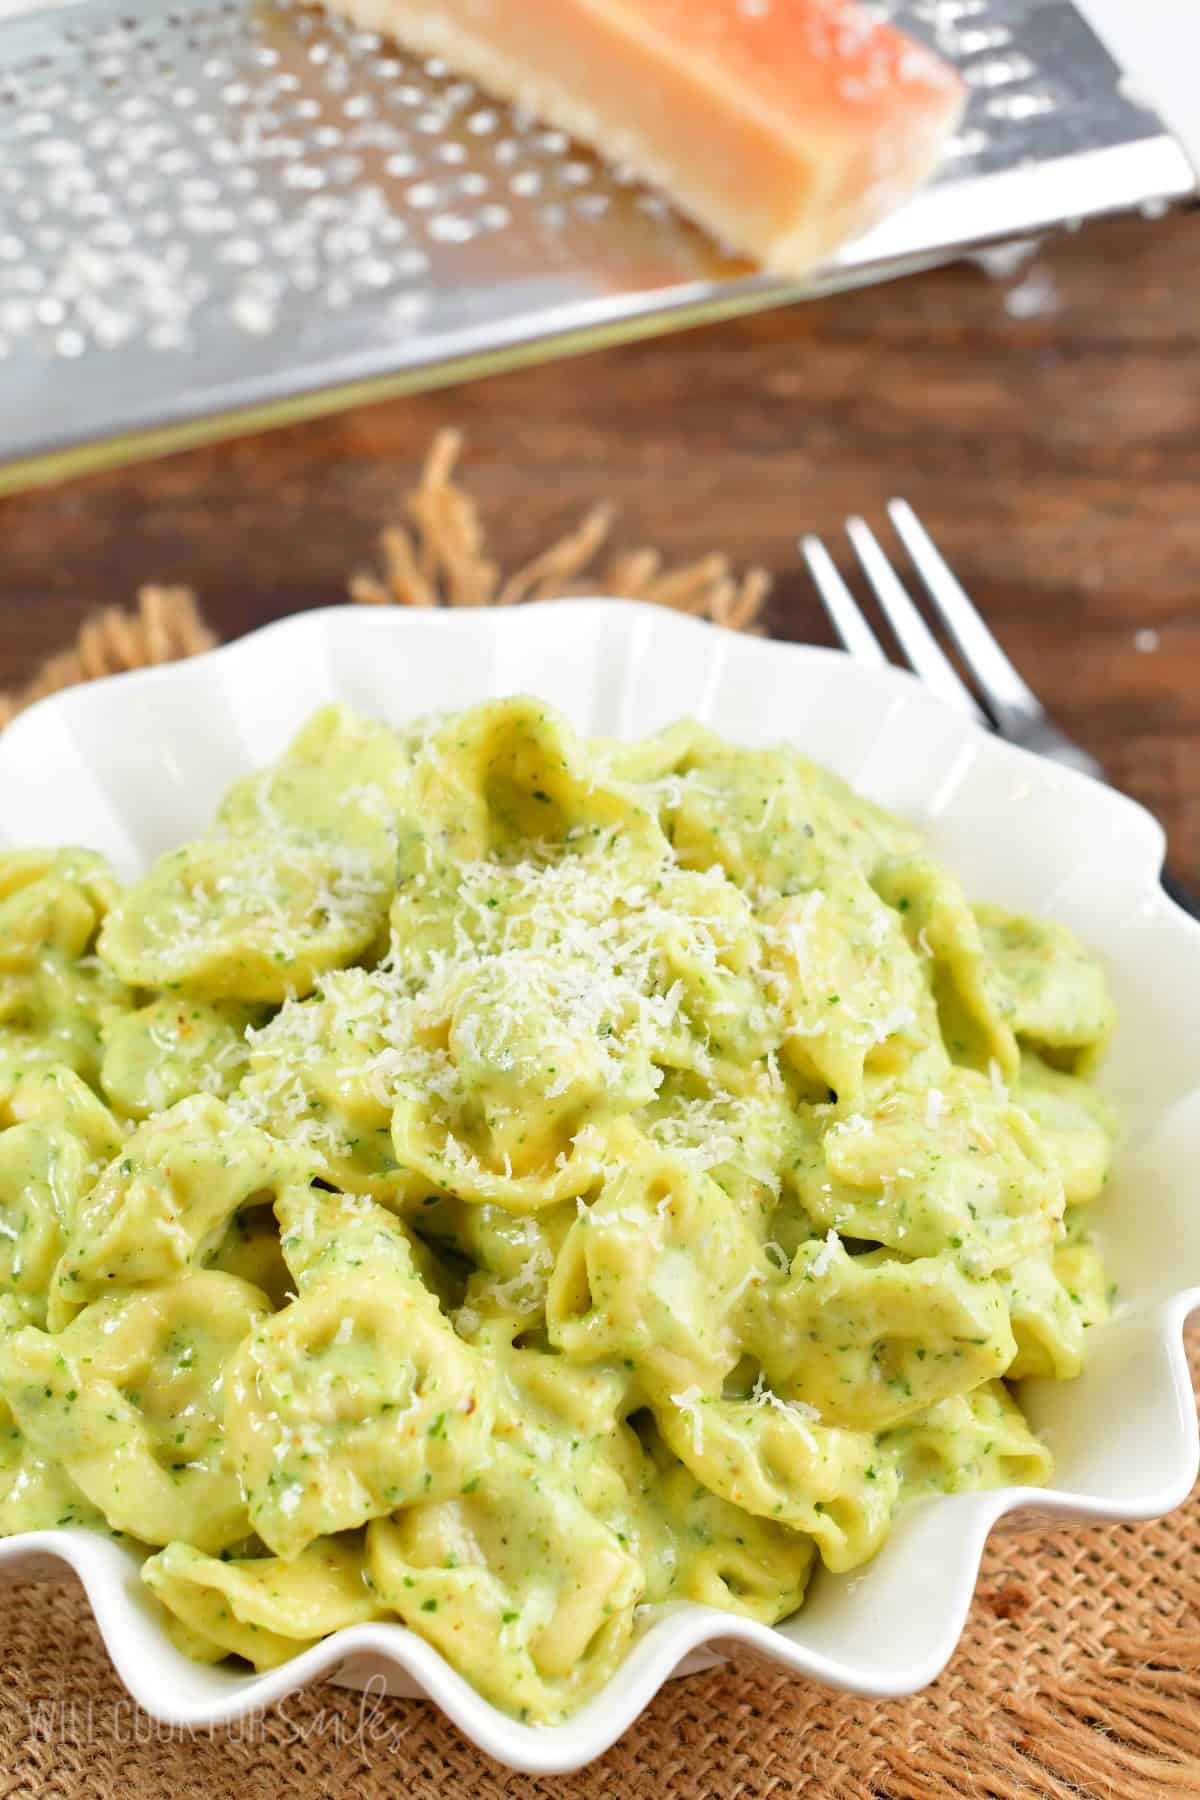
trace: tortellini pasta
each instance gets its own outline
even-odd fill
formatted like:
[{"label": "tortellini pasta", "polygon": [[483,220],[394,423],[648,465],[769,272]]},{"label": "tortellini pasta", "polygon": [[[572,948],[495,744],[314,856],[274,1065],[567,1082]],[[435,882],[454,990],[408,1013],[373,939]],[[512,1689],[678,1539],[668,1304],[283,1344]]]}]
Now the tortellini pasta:
[{"label": "tortellini pasta", "polygon": [[440,1648],[489,1697],[544,1717],[553,1715],[608,1677],[632,1635],[635,1609],[646,1587],[643,1572],[629,1545],[556,1479],[556,1474],[497,1443],[484,1480],[456,1498],[411,1506],[393,1518],[376,1520],[368,1529],[371,1577],[376,1594],[396,1614]]},{"label": "tortellini pasta", "polygon": [[143,1564],[142,1577],[165,1604],[176,1641],[198,1660],[213,1662],[235,1654],[262,1671],[276,1666],[333,1632],[378,1616],[383,1610],[367,1578],[363,1547],[352,1533],[343,1538],[320,1539],[287,1561],[269,1556],[238,1558],[208,1556],[182,1540],[173,1542]]},{"label": "tortellini pasta", "polygon": [[128,1539],[175,1641],[194,1657],[270,1669],[340,1628],[379,1618],[418,1632],[499,1707],[550,1724],[595,1694],[660,1606],[687,1600],[774,1624],[801,1607],[815,1566],[851,1571],[876,1553],[901,1507],[925,1495],[1049,1480],[1052,1461],[1021,1412],[1021,1380],[1076,1377],[1110,1292],[1091,1215],[1109,1176],[1114,1123],[1091,1079],[1114,1023],[1103,970],[1064,927],[974,904],[913,831],[789,749],[741,750],[686,721],[643,743],[586,742],[538,701],[516,698],[394,730],[333,706],[317,714],[274,768],[236,784],[210,830],[123,891],[99,858],[78,850],[0,856],[0,1533],[84,1527]]},{"label": "tortellini pasta", "polygon": [[197,1095],[148,1120],[128,1138],[75,1210],[67,1242],[50,1283],[49,1310],[52,1323],[63,1323],[79,1306],[113,1292],[115,1287],[140,1288],[170,1280],[203,1265],[213,1254],[237,1210],[306,1172],[304,1159],[253,1127],[241,1124],[219,1100]]},{"label": "tortellini pasta", "polygon": [[946,1395],[966,1390],[1003,1373],[1014,1358],[1015,1346],[1000,1285],[971,1276],[949,1255],[903,1260],[881,1250],[851,1257],[834,1234],[818,1247],[811,1242],[798,1248],[786,1282],[759,1291],[762,1363],[777,1394],[806,1403],[821,1418],[840,1425],[880,1430]]},{"label": "tortellini pasta", "polygon": [[916,1258],[954,1250],[973,1273],[985,1274],[1053,1241],[1061,1228],[1065,1199],[1061,1169],[1028,1113],[984,1077],[971,1069],[947,1068],[938,1085],[920,1089],[887,1084],[852,1111],[839,1104],[814,1110],[822,1135],[798,1156],[789,1177],[813,1222]]},{"label": "tortellini pasta", "polygon": [[103,1053],[98,1083],[110,1106],[129,1119],[142,1120],[202,1091],[224,1098],[236,1087],[248,1064],[247,1026],[260,1021],[261,1008],[160,996],[137,1009],[116,1014],[102,1028]]},{"label": "tortellini pasta", "polygon": [[691,1170],[683,1160],[630,1144],[630,1165],[610,1179],[590,1206],[581,1207],[558,1255],[547,1296],[546,1318],[551,1344],[576,1360],[616,1357],[633,1362],[651,1391],[698,1378],[718,1386],[738,1355],[738,1302],[746,1290],[746,1277],[762,1260],[761,1242],[753,1223],[709,1176]]},{"label": "tortellini pasta", "polygon": [[36,1063],[28,1069],[16,1065],[0,1072],[0,1296],[8,1296],[31,1322],[46,1323],[49,1286],[80,1208],[107,1162],[115,1155],[122,1142],[122,1129],[97,1097],[70,1068]]},{"label": "tortellini pasta", "polygon": [[827,1567],[838,1572],[857,1566],[877,1549],[887,1530],[897,1491],[897,1473],[878,1453],[870,1432],[846,1431],[822,1424],[818,1410],[803,1402],[785,1403],[771,1390],[757,1386],[748,1400],[707,1399],[695,1388],[671,1395],[655,1414],[665,1443],[708,1491],[749,1515],[785,1525],[813,1541]]},{"label": "tortellini pasta", "polygon": [[122,979],[137,986],[179,989],[193,999],[274,1002],[311,989],[320,973],[347,963],[368,950],[384,920],[395,866],[405,772],[403,755],[388,732],[331,707],[313,719],[278,767],[237,785],[211,835],[163,856],[146,878],[116,900],[100,931],[101,956]]},{"label": "tortellini pasta", "polygon": [[227,1364],[269,1309],[264,1296],[233,1276],[204,1271],[148,1290],[112,1295],[89,1306],[56,1335],[28,1326],[0,1339],[0,1387],[22,1433],[37,1455],[56,1462],[114,1528],[146,1543],[165,1544],[178,1537],[202,1549],[217,1550],[247,1537],[249,1526],[242,1490],[226,1444],[223,1406]]},{"label": "tortellini pasta", "polygon": [[57,852],[7,852],[0,854],[0,1057],[27,1069],[36,1063],[65,1065],[93,1083],[100,1063],[105,1025],[130,1005],[130,992],[122,979],[95,954],[98,932],[120,890],[102,858],[80,849]]},{"label": "tortellini pasta", "polygon": [[[378,1223],[361,1215],[374,1210],[373,1202],[350,1203],[303,1189],[284,1201],[284,1254],[298,1282],[300,1295],[247,1336],[228,1371],[226,1435],[256,1533],[280,1556],[291,1558],[321,1536],[341,1532],[415,1502],[457,1492],[486,1462],[491,1410],[488,1376],[479,1355],[457,1337],[416,1267],[401,1226],[382,1213]],[[330,1213],[334,1232],[343,1221],[366,1238],[361,1255],[324,1229]]]},{"label": "tortellini pasta", "polygon": [[886,1434],[882,1441],[908,1491],[956,1492],[982,1487],[1043,1485],[1052,1473],[1051,1455],[1033,1434],[1013,1397],[1002,1382],[992,1382],[942,1401]]}]

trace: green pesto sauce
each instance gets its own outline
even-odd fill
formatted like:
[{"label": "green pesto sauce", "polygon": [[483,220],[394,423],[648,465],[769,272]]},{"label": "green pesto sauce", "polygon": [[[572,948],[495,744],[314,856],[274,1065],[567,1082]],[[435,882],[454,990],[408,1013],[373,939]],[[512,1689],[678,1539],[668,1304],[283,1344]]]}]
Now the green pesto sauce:
[{"label": "green pesto sauce", "polygon": [[1113,1122],[1090,1082],[1114,1022],[1103,970],[1064,927],[975,904],[911,829],[790,749],[743,750],[686,721],[642,743],[586,742],[538,701],[514,698],[394,731],[333,706],[317,714],[274,767],[235,784],[209,831],[122,890],[100,859],[78,850],[0,855],[0,1533],[79,1527],[114,1533],[134,1549],[176,1641],[192,1656],[272,1667],[334,1630],[373,1618],[401,1619],[514,1717],[553,1723],[595,1694],[660,1604],[687,1599],[773,1623],[801,1607],[814,1564],[845,1572],[869,1560],[911,1498],[1049,1478],[1051,1460],[1021,1413],[1019,1380],[1075,1376],[1111,1294],[1086,1218],[1108,1175]]}]

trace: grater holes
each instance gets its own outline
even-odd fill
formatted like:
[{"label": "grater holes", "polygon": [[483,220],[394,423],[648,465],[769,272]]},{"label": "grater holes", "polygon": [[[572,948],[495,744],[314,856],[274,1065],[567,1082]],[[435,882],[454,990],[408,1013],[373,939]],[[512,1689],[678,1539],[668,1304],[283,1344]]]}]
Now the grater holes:
[{"label": "grater holes", "polygon": [[957,60],[1008,47],[1012,42],[1012,33],[1008,26],[1000,24],[967,25],[939,31],[936,35],[938,47],[945,54]]},{"label": "grater holes", "polygon": [[1011,51],[1004,54],[991,55],[981,61],[969,61],[963,71],[963,79],[970,88],[994,88],[1025,80],[1035,73],[1035,65],[1021,52]]},{"label": "grater holes", "polygon": [[[478,279],[480,242],[499,232],[560,267],[594,260],[616,241],[606,221],[616,208],[646,243],[650,220],[659,267],[696,271],[692,232],[630,174],[611,170],[527,113],[498,104],[439,60],[407,57],[376,33],[333,20],[299,0],[76,0],[49,50],[0,69],[0,243],[19,242],[19,257],[0,255],[0,302],[18,309],[0,329],[8,345],[49,357],[110,352],[134,344],[176,356],[227,343],[231,331],[256,339],[298,325],[319,336],[321,308],[338,314],[338,333],[373,321],[371,295],[386,295],[396,332],[422,319],[433,298]],[[893,0],[881,7],[953,55],[972,84],[971,113],[952,149],[952,168],[961,175],[1072,103],[1037,67],[1040,20],[1067,11],[1061,0]],[[82,158],[60,147],[72,138],[85,149]]]},{"label": "grater holes", "polygon": [[989,9],[988,0],[914,0],[911,9],[914,18],[933,27],[935,31],[947,29],[965,19],[985,15]]},{"label": "grater holes", "polygon": [[1060,108],[1060,100],[1056,95],[1047,91],[1026,90],[1020,93],[992,95],[986,102],[984,110],[990,119],[1010,123],[1023,123],[1037,117],[1052,114]]},{"label": "grater holes", "polygon": [[405,198],[408,205],[422,212],[430,211],[443,203],[443,190],[434,181],[426,180],[411,185],[405,192]]},{"label": "grater holes", "polygon": [[451,212],[439,212],[430,219],[427,228],[429,237],[436,243],[466,243],[479,234],[479,227],[476,221],[469,216]]}]

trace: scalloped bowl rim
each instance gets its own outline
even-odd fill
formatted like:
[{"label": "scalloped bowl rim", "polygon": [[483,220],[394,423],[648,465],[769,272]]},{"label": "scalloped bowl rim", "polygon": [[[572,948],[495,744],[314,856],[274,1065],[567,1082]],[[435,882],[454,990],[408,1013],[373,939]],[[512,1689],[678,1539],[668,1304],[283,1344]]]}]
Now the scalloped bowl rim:
[{"label": "scalloped bowl rim", "polygon": [[[1200,927],[1170,902],[1159,885],[1163,831],[1141,806],[1097,783],[999,742],[900,670],[864,668],[836,650],[745,637],[665,609],[629,601],[587,598],[524,605],[512,611],[370,611],[337,606],[289,616],[189,660],[123,674],[51,695],[17,718],[0,740],[0,841],[89,841],[55,829],[66,813],[86,823],[110,807],[96,847],[110,849],[113,830],[139,827],[121,808],[153,754],[144,795],[183,798],[186,788],[170,758],[208,722],[245,723],[239,671],[256,677],[255,700],[285,680],[303,696],[263,727],[275,748],[323,697],[387,714],[368,700],[404,673],[397,657],[415,646],[419,666],[412,697],[395,708],[396,717],[524,688],[501,678],[506,640],[539,671],[526,687],[594,731],[597,707],[608,735],[641,735],[692,707],[661,704],[672,683],[700,682],[700,715],[734,740],[789,740],[893,805],[896,774],[917,737],[925,755],[908,807],[928,830],[976,777],[994,786],[1003,813],[1033,795],[1047,868],[1081,810],[1093,824],[1084,863],[1099,866],[1109,837],[1122,853],[1109,874],[1127,887],[1121,921],[1185,974],[1180,1010],[1200,988]],[[428,1643],[399,1624],[371,1623],[341,1631],[264,1676],[198,1667],[175,1652],[149,1606],[129,1554],[85,1530],[38,1532],[0,1540],[0,1580],[55,1560],[81,1579],[115,1668],[138,1704],[164,1724],[197,1728],[237,1719],[325,1676],[429,1697],[481,1748],[510,1767],[542,1775],[573,1770],[609,1749],[680,1666],[715,1646],[740,1646],[805,1677],[879,1699],[914,1692],[941,1673],[963,1629],[989,1532],[1005,1518],[1117,1521],[1158,1517],[1184,1501],[1200,1467],[1200,1445],[1182,1328],[1200,1302],[1200,1235],[1179,1252],[1190,1280],[1158,1276],[1127,1318],[1100,1329],[1118,1367],[1141,1370],[1140,1400],[1172,1443],[1152,1476],[1119,1490],[1011,1488],[936,1498],[906,1508],[880,1557],[850,1578],[819,1578],[820,1630],[804,1642],[809,1607],[778,1629],[688,1603],[663,1609],[598,1696],[561,1726],[526,1726],[485,1701]],[[1181,1154],[1200,1149],[1200,1074],[1155,1115],[1152,1096],[1131,1142],[1160,1155],[1159,1186],[1172,1191]],[[863,1647],[890,1624],[886,1603],[871,1614],[872,1573],[885,1565],[886,1592],[918,1599],[927,1581],[941,1606],[911,1658],[875,1658]],[[1092,890],[1065,854],[1048,891],[1082,904]],[[796,729],[759,731],[793,704],[793,683],[811,709]],[[235,772],[272,753],[262,734],[232,762]],[[327,682],[309,700],[314,648]],[[857,1624],[840,1649],[838,1617],[851,1611]],[[830,733],[849,732],[845,753],[829,754]],[[109,764],[94,796],[88,784],[96,764]],[[226,783],[226,770],[214,775],[204,807]],[[143,855],[162,847],[162,820],[152,835]],[[398,653],[394,665],[378,654],[384,642]],[[590,664],[575,640],[590,635]],[[450,647],[470,662],[464,678]]]}]

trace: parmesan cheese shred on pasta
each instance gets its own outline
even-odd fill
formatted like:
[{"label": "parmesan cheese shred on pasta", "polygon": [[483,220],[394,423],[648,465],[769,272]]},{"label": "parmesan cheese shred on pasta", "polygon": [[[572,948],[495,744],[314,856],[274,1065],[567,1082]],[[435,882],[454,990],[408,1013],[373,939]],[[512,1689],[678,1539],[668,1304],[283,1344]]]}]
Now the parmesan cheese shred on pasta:
[{"label": "parmesan cheese shred on pasta", "polygon": [[660,1604],[687,1599],[774,1623],[799,1609],[815,1561],[845,1572],[869,1559],[912,1497],[1048,1478],[1051,1460],[1023,1417],[1016,1380],[1075,1376],[1107,1291],[1086,1211],[1106,1180],[1112,1124],[1089,1079],[1114,1023],[1103,972],[1064,928],[972,903],[911,830],[790,749],[743,750],[686,721],[642,743],[585,742],[537,701],[515,698],[395,730],[332,707],[311,720],[276,766],[233,787],[211,829],[122,891],[101,858],[80,849],[0,855],[0,1534],[71,1525],[128,1539],[171,1632],[192,1656],[272,1667],[343,1625],[388,1618],[415,1629],[499,1707],[534,1723],[558,1721],[598,1690]]}]

